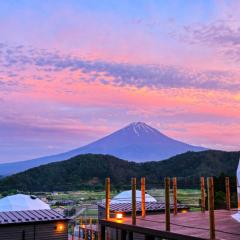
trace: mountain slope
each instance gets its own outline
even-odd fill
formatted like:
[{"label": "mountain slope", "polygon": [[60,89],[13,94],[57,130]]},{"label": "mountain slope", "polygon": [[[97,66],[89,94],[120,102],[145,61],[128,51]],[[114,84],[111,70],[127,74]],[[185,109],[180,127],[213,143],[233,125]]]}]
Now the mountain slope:
[{"label": "mountain slope", "polygon": [[135,176],[139,178],[145,175],[148,186],[153,182],[159,186],[161,179],[166,176],[186,177],[198,180],[200,176],[218,176],[222,173],[232,176],[235,176],[239,158],[240,152],[228,152],[208,150],[201,152],[188,152],[163,161],[140,163],[129,162],[107,155],[96,155],[90,154],[84,155],[80,155],[69,160],[49,164],[34,168],[5,178],[0,181],[0,191],[14,189],[29,191],[34,191],[73,190],[89,188],[99,189],[104,187],[104,181],[106,177],[111,177],[111,186],[117,188],[130,188],[130,179]]},{"label": "mountain slope", "polygon": [[133,123],[115,132],[92,143],[74,150],[60,154],[27,161],[17,162],[12,163],[0,164],[0,175],[8,175],[26,170],[27,169],[52,162],[65,160],[78,155],[90,153],[97,154],[109,154],[124,159],[137,162],[156,161],[164,159],[189,151],[198,151],[207,150],[204,148],[190,145],[170,138],[153,128],[144,123],[139,122]]}]

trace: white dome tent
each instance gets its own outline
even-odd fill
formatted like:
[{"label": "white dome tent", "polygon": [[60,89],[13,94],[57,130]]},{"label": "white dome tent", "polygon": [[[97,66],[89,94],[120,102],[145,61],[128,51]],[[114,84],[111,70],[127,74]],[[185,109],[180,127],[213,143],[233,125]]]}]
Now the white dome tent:
[{"label": "white dome tent", "polygon": [[240,222],[240,158],[239,161],[237,172],[237,186],[238,202],[238,213],[237,213],[231,216],[233,217],[233,218],[239,222]]},{"label": "white dome tent", "polygon": [[[110,204],[127,203],[131,203],[132,201],[132,191],[130,190],[126,191],[124,191],[120,193],[111,199]],[[145,202],[157,202],[157,200],[153,197],[148,194],[145,193]],[[137,190],[136,193],[136,198],[137,202],[141,202],[141,191]]]},{"label": "white dome tent", "polygon": [[15,194],[17,195],[8,196],[1,199],[0,200],[0,212],[17,211],[33,210],[37,210],[50,209],[50,206],[44,202],[34,196],[32,196],[21,194]]}]

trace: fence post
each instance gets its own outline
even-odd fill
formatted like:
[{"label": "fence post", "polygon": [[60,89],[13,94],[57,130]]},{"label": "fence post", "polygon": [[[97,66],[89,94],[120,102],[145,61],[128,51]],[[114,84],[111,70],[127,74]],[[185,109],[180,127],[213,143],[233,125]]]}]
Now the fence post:
[{"label": "fence post", "polygon": [[201,177],[201,211],[204,212],[205,212],[206,207],[205,204],[205,182],[204,177]]},{"label": "fence post", "polygon": [[92,222],[92,218],[89,219],[90,231],[90,239],[92,240],[93,238],[93,233]]},{"label": "fence post", "polygon": [[173,179],[173,197],[174,211],[174,215],[177,215],[177,179],[175,176]]},{"label": "fence post", "polygon": [[226,209],[229,210],[231,209],[231,203],[230,192],[230,188],[229,177],[225,177],[225,181],[226,195]]},{"label": "fence post", "polygon": [[79,226],[78,239],[79,240],[81,239],[81,230],[83,223],[82,217],[80,217],[79,222]]},{"label": "fence post", "polygon": [[100,240],[105,240],[106,236],[106,234],[105,230],[106,230],[104,225],[101,225],[100,228]]},{"label": "fence post", "polygon": [[74,240],[74,236],[75,224],[73,222],[72,229],[72,240]]},{"label": "fence post", "polygon": [[82,239],[81,238],[81,226],[82,228],[81,219],[83,218],[80,218],[79,222],[78,235],[78,240]]},{"label": "fence post", "polygon": [[105,185],[106,196],[105,199],[105,215],[107,221],[110,217],[110,178],[106,178]]},{"label": "fence post", "polygon": [[145,217],[146,216],[145,201],[145,177],[142,177],[141,180],[141,203],[142,217]]},{"label": "fence post", "polygon": [[136,178],[132,178],[132,182],[131,180],[132,186],[132,224],[135,225],[136,223]]},{"label": "fence post", "polygon": [[84,235],[84,240],[88,240],[88,234],[87,227],[87,223],[85,224]]},{"label": "fence post", "polygon": [[214,207],[214,188],[213,177],[209,177],[208,180],[208,205],[209,217],[210,233],[210,238],[211,240],[215,240],[215,224]]},{"label": "fence post", "polygon": [[170,188],[170,181],[169,177],[165,177],[165,225],[166,231],[170,231],[170,194],[169,196]]}]

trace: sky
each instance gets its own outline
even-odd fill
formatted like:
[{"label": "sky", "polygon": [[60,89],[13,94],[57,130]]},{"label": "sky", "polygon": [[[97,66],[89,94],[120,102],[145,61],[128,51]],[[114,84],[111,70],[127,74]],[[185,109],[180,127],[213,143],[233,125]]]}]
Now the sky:
[{"label": "sky", "polygon": [[56,0],[49,1],[35,0],[0,0],[0,162],[9,162],[32,159],[38,157],[62,152],[82,146],[125,126],[132,122],[141,121],[151,125],[170,137],[192,144],[209,148],[227,150],[240,150],[240,33],[240,1],[182,0],[169,1],[161,0]]}]

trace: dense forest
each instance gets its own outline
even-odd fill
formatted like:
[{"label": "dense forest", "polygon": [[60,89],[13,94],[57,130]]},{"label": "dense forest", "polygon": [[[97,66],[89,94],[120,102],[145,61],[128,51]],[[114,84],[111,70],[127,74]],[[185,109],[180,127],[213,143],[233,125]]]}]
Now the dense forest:
[{"label": "dense forest", "polygon": [[230,176],[235,176],[240,154],[240,152],[229,152],[208,150],[201,152],[189,152],[175,156],[167,160],[155,162],[137,163],[125,161],[109,155],[96,155],[92,154],[80,155],[65,161],[53,163],[30,169],[26,171],[10,176],[4,178],[0,180],[0,191],[18,190],[23,191],[52,191],[56,190],[61,191],[83,189],[88,189],[99,190],[104,188],[104,182],[106,177],[111,177],[111,187],[117,189],[122,189],[129,188],[131,177],[138,177],[145,176],[148,187],[159,187],[163,184],[163,180],[165,176],[173,177],[174,176],[178,177],[178,184],[182,187],[195,187],[199,186],[199,176],[214,176],[218,177],[222,174]]}]

